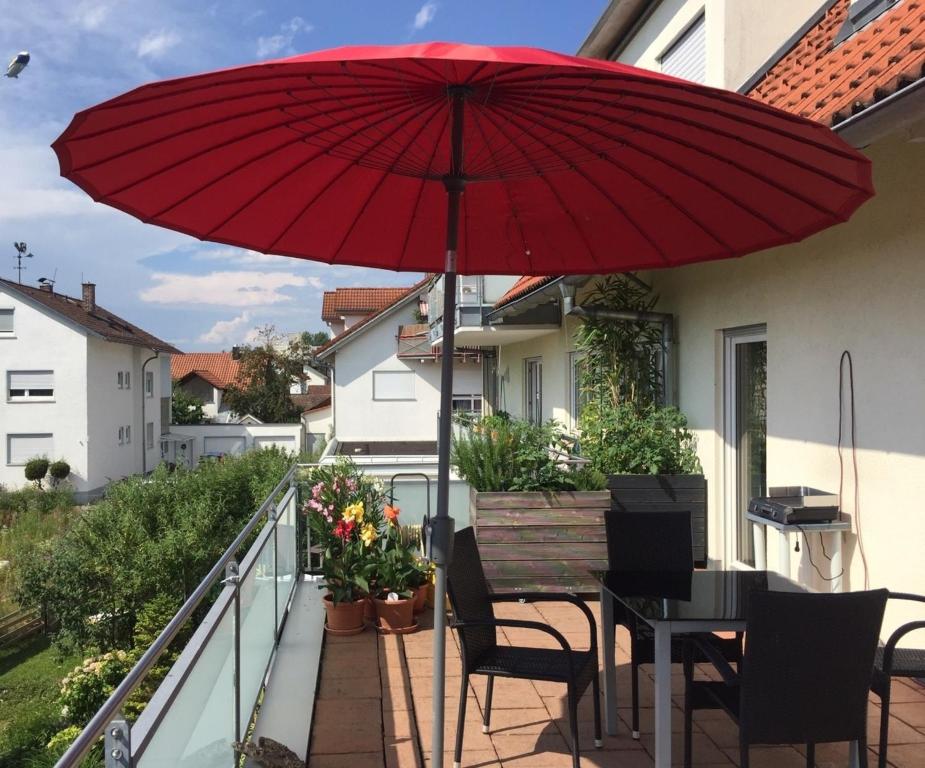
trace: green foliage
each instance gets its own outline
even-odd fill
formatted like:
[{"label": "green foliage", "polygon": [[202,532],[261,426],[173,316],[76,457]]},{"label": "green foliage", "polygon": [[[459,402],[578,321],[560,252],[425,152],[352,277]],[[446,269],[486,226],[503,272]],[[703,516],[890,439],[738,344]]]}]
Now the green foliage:
[{"label": "green foliage", "polygon": [[650,405],[641,406],[628,402],[613,406],[590,402],[583,411],[580,420],[582,455],[590,460],[592,469],[605,474],[697,474],[703,472],[696,452],[696,437],[688,430],[685,415],[673,407]]},{"label": "green foliage", "polygon": [[303,345],[308,348],[320,346],[326,343],[330,338],[329,332],[321,330],[323,331],[310,332],[306,331],[301,334],[300,340]]},{"label": "green foliage", "polygon": [[570,443],[561,435],[559,426],[552,420],[539,426],[504,416],[489,416],[469,425],[468,429],[453,441],[451,460],[458,474],[478,491],[526,491],[575,490],[580,482],[586,488],[598,479],[589,474],[575,471],[561,461],[561,457],[569,453]]},{"label": "green foliage", "polygon": [[206,419],[203,410],[203,401],[186,390],[179,383],[175,382],[172,387],[171,404],[171,423],[177,425],[193,425],[205,423]]},{"label": "green foliage", "polygon": [[116,650],[107,653],[85,659],[82,664],[76,667],[62,680],[59,700],[61,707],[61,715],[66,723],[79,726],[88,722],[134,665],[134,657],[125,650]]},{"label": "green foliage", "polygon": [[194,470],[179,469],[172,474],[160,466],[149,479],[130,478],[111,486],[104,500],[87,509],[60,538],[38,545],[29,561],[22,564],[17,593],[22,606],[47,606],[60,622],[59,642],[63,647],[96,648],[105,651],[133,646],[133,632],[142,606],[161,596],[178,604],[187,597],[282,476],[291,461],[286,453],[269,448],[216,462],[205,462]]},{"label": "green foliage", "polygon": [[297,341],[284,351],[280,351],[277,337],[273,328],[269,326],[260,330],[264,342],[256,346],[243,346],[241,350],[238,380],[224,391],[223,402],[239,416],[252,415],[266,423],[296,423],[300,417],[300,411],[290,398],[290,387],[293,382],[303,377],[303,368],[306,361],[306,353],[301,343]]},{"label": "green foliage", "polygon": [[70,465],[65,460],[58,460],[51,463],[48,470],[49,474],[52,479],[52,484],[55,488],[62,481],[67,479],[71,471]]},{"label": "green foliage", "polygon": [[34,482],[37,488],[41,488],[43,479],[48,472],[50,461],[45,457],[36,457],[29,460],[25,466],[25,476],[27,480]]},{"label": "green foliage", "polygon": [[[580,385],[585,401],[616,405],[628,402],[645,405],[657,402],[661,388],[661,371],[658,363],[661,340],[661,327],[651,322],[588,318],[577,329],[575,336],[576,348],[584,355]],[[653,312],[658,299],[649,289],[620,274],[603,277],[582,300],[583,305],[620,311]]]}]

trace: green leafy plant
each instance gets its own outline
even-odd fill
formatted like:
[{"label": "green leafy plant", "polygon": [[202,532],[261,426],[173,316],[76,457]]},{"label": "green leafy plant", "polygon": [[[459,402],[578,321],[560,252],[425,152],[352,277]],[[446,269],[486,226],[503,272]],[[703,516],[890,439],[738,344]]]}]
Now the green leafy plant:
[{"label": "green leafy plant", "polygon": [[562,461],[562,457],[568,455],[571,445],[562,434],[559,425],[551,420],[540,426],[504,416],[491,416],[467,424],[464,433],[453,440],[451,460],[458,474],[478,491],[538,491],[575,490],[580,483],[586,487],[594,485],[595,477],[574,470]]},{"label": "green leafy plant", "polygon": [[207,421],[203,411],[204,404],[202,400],[188,392],[180,383],[176,382],[172,386],[171,405],[171,423],[177,425],[193,425],[202,424]]},{"label": "green leafy plant", "polygon": [[48,473],[52,479],[52,486],[57,487],[59,483],[67,479],[71,472],[71,468],[67,461],[62,460],[58,460],[49,464]]},{"label": "green leafy plant", "polygon": [[48,459],[44,457],[36,457],[31,459],[26,463],[24,472],[26,479],[33,482],[37,488],[42,488],[42,481],[48,472],[50,463]]},{"label": "green leafy plant", "polygon": [[684,414],[674,407],[651,405],[641,406],[628,402],[618,405],[602,405],[592,402],[587,405],[581,416],[580,422],[582,454],[591,461],[591,469],[601,473],[614,474],[697,474],[703,472],[696,452],[696,438],[688,428]]}]

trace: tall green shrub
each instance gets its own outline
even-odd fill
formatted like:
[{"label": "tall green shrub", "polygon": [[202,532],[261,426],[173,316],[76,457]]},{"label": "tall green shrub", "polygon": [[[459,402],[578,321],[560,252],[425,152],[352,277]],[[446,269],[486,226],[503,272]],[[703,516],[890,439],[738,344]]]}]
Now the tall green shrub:
[{"label": "tall green shrub", "polygon": [[26,479],[34,483],[37,488],[42,488],[42,481],[48,472],[50,461],[44,457],[36,457],[31,459],[26,463],[24,471]]}]

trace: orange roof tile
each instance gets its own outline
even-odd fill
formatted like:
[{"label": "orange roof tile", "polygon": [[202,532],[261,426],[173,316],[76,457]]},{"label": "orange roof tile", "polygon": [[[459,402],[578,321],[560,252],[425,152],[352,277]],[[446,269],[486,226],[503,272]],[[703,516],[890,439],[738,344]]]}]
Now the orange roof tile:
[{"label": "orange roof tile", "polygon": [[888,10],[840,44],[835,44],[836,36],[848,17],[850,0],[836,0],[817,23],[776,62],[748,93],[750,97],[830,126],[835,125],[917,80],[925,74],[925,3],[921,0],[906,0]]},{"label": "orange roof tile", "polygon": [[171,376],[173,380],[180,380],[194,373],[220,389],[225,389],[237,379],[239,371],[239,361],[233,358],[229,352],[207,353],[200,353],[175,354],[171,359]]},{"label": "orange roof tile", "polygon": [[338,318],[343,315],[369,314],[378,312],[395,302],[399,298],[407,293],[408,287],[347,287],[324,292],[322,310],[322,320],[326,321]]},{"label": "orange roof tile", "polygon": [[558,276],[521,276],[510,289],[495,303],[494,308],[498,308],[524,296],[536,289],[555,279]]}]

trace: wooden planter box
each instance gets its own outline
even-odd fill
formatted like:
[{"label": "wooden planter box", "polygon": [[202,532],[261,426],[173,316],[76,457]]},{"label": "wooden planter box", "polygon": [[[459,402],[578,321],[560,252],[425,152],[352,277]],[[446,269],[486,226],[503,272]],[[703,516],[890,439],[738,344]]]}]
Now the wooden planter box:
[{"label": "wooden planter box", "polygon": [[695,567],[707,567],[707,483],[704,475],[610,475],[608,479],[608,486],[612,499],[612,506],[614,510],[635,512],[658,511],[690,511],[692,518],[692,529]]},{"label": "wooden planter box", "polygon": [[588,573],[591,569],[607,569],[607,557],[604,515],[611,504],[611,493],[607,491],[573,492],[481,492],[470,492],[470,520],[474,527],[487,580],[495,592],[526,591],[548,591],[597,593],[597,584]]}]

